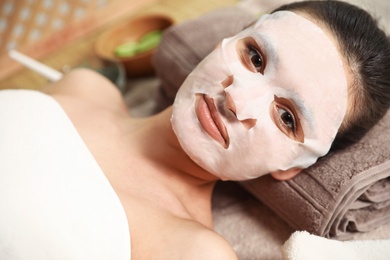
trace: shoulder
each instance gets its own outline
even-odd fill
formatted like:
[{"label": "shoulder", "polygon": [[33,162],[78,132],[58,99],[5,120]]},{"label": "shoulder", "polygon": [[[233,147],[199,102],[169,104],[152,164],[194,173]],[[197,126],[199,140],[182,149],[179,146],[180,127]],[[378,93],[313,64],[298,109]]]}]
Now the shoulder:
[{"label": "shoulder", "polygon": [[186,244],[182,259],[186,259],[190,260],[194,259],[202,259],[225,260],[238,260],[237,256],[233,249],[227,241],[221,236],[215,232],[206,228],[200,228],[185,240]]},{"label": "shoulder", "polygon": [[112,107],[114,105],[119,105],[122,109],[125,104],[122,95],[118,88],[110,81],[106,78],[98,73],[92,70],[81,68],[75,69],[64,75],[62,79],[56,82],[54,82],[43,88],[41,91],[52,96],[57,99],[61,99],[61,97],[69,97],[78,99],[82,99],[86,101],[91,101],[102,106]]}]

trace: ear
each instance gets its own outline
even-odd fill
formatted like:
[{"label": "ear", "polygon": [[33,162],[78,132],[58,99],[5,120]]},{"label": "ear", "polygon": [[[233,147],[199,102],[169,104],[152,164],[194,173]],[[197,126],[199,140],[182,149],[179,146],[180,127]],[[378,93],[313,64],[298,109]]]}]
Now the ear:
[{"label": "ear", "polygon": [[288,180],[294,177],[303,170],[300,168],[293,168],[283,171],[282,170],[280,171],[273,172],[272,171],[271,176],[277,180],[283,181]]}]

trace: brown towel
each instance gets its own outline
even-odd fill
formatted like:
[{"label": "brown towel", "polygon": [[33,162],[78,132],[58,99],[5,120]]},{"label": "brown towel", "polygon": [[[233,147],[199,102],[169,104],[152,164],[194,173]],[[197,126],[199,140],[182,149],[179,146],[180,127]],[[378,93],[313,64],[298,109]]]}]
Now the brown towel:
[{"label": "brown towel", "polygon": [[[314,166],[306,170],[292,180],[284,182],[275,181],[269,176],[246,182],[240,183],[251,193],[266,204],[295,229],[308,231],[314,234],[328,237],[345,238],[355,232],[368,231],[390,221],[390,112],[363,140],[347,149],[331,154],[324,158]],[[233,7],[216,11],[194,20],[171,27],[165,34],[154,59],[154,63],[157,75],[160,79],[160,98],[159,102],[162,108],[172,103],[178,89],[186,77],[192,70],[214,47],[222,38],[231,36],[244,28],[255,19],[252,15],[237,7]]]}]

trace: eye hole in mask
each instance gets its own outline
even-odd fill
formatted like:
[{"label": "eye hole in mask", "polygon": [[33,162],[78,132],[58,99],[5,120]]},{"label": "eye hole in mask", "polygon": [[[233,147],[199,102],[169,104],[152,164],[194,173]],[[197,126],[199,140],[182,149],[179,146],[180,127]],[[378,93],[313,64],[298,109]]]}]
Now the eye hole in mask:
[{"label": "eye hole in mask", "polygon": [[279,129],[287,136],[293,140],[304,143],[304,133],[297,113],[294,106],[291,101],[285,98],[280,98],[274,95],[274,100],[271,104],[270,110],[271,116],[274,122]]},{"label": "eye hole in mask", "polygon": [[238,41],[237,46],[237,51],[239,55],[238,55],[242,64],[250,71],[254,73],[260,73],[264,75],[264,73],[266,66],[266,57],[254,39],[250,37],[248,37]]}]

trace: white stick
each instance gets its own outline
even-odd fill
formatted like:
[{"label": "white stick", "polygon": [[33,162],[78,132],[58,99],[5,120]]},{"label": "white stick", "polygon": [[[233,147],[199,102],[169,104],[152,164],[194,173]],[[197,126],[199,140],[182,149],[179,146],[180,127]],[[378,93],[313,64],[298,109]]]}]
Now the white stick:
[{"label": "white stick", "polygon": [[52,68],[33,59],[15,50],[10,50],[8,53],[10,57],[17,61],[23,65],[40,74],[48,79],[52,81],[56,81],[62,78],[63,74],[60,72]]}]

